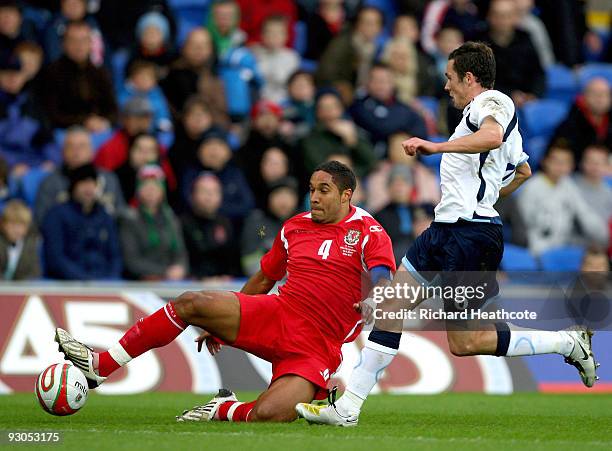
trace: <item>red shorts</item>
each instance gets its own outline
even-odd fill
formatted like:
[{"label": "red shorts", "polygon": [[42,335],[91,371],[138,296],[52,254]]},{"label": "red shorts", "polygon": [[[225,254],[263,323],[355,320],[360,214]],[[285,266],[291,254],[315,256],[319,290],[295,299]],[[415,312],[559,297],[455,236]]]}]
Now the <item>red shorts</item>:
[{"label": "red shorts", "polygon": [[314,399],[324,399],[327,395],[327,385],[330,377],[338,368],[342,360],[341,345],[331,341],[321,333],[315,324],[286,307],[278,295],[247,295],[240,293],[235,293],[239,299],[241,312],[240,326],[238,336],[232,346],[248,352],[272,363],[272,382],[282,376],[289,374],[299,375],[320,388]]}]

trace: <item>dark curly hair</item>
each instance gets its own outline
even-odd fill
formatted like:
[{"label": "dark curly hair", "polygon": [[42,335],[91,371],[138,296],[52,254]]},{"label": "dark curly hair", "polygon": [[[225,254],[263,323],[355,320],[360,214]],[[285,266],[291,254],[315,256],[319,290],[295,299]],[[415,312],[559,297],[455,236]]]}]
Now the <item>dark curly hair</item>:
[{"label": "dark curly hair", "polygon": [[323,171],[331,175],[334,183],[338,188],[341,193],[346,189],[350,189],[354,192],[356,188],[356,177],[352,170],[347,166],[335,160],[331,160],[323,163],[316,167],[314,172]]}]

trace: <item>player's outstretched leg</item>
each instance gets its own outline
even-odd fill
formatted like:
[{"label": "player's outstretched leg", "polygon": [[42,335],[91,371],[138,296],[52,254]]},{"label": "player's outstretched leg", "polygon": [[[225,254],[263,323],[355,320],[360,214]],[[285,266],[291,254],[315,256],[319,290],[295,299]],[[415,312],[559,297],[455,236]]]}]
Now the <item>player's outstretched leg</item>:
[{"label": "player's outstretched leg", "polygon": [[447,336],[450,350],[454,355],[461,356],[479,355],[486,354],[509,357],[548,354],[559,354],[565,357],[565,362],[576,367],[585,386],[592,387],[597,379],[596,370],[599,364],[595,362],[591,344],[592,332],[579,328],[574,330],[552,331],[530,330],[518,327],[510,323],[501,322],[491,326],[489,330],[476,331],[456,330],[448,329]]},{"label": "player's outstretched leg", "polygon": [[176,417],[178,422],[189,421],[214,421],[249,422],[293,422],[297,417],[294,407],[297,403],[309,402],[313,399],[316,389],[315,385],[300,376],[289,374],[276,379],[266,391],[262,393],[258,399],[247,403],[238,401],[234,394],[226,389],[221,389],[213,399],[203,406],[197,406],[192,409],[184,411],[182,415]]},{"label": "player's outstretched leg", "polygon": [[215,336],[228,343],[234,342],[238,333],[240,321],[240,304],[235,294],[231,292],[210,292],[186,292],[148,317],[142,318],[131,327],[117,343],[105,352],[97,353],[84,344],[76,340],[67,332],[59,327],[56,331],[55,341],[59,343],[59,350],[65,354],[65,358],[83,371],[91,389],[103,383],[110,374],[136,357],[151,349],[161,347],[171,343],[189,325],[201,326]]}]

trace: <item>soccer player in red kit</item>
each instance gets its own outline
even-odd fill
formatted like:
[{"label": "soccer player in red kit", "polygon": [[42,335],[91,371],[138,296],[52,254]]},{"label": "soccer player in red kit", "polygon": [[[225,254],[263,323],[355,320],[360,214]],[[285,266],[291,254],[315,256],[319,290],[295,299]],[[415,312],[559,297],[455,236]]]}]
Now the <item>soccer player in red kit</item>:
[{"label": "soccer player in red kit", "polygon": [[[335,160],[319,165],[310,178],[310,212],[299,214],[285,222],[269,252],[261,259],[261,270],[249,279],[239,293],[224,291],[186,292],[153,314],[138,321],[117,344],[105,352],[97,353],[73,338],[65,330],[57,329],[56,339],[67,358],[83,371],[92,387],[99,385],[116,369],[148,350],[167,345],[190,324],[204,329],[199,346],[205,341],[211,354],[219,350],[219,341],[251,353],[272,363],[273,375],[270,387],[255,401],[241,404],[230,390],[223,389],[208,403],[185,412],[176,419],[180,421],[292,421],[296,419],[295,404],[309,402],[326,390],[328,380],[342,362],[341,346],[358,336],[362,326],[361,303],[363,297],[364,275],[369,276],[369,283],[377,283],[381,278],[390,279],[396,268],[390,239],[383,228],[365,211],[350,204],[356,184],[355,176],[349,168]],[[267,294],[286,274],[287,278],[277,294]]]}]

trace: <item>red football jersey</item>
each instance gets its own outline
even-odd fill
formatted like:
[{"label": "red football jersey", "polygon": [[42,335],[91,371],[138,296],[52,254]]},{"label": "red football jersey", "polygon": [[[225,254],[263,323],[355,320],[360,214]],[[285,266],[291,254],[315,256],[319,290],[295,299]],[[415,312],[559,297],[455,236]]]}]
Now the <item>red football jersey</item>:
[{"label": "red football jersey", "polygon": [[313,222],[310,213],[302,213],[286,221],[274,241],[272,248],[261,260],[261,269],[265,276],[273,280],[280,280],[287,274],[286,282],[279,288],[279,299],[297,315],[308,318],[329,336],[331,340],[341,343],[353,339],[360,323],[361,316],[353,310],[353,304],[363,300],[362,284],[369,281],[369,277],[364,278],[365,273],[376,266],[385,265],[395,272],[395,260],[390,239],[387,233],[371,215],[361,208],[351,206],[349,214],[338,224],[322,224]]}]

